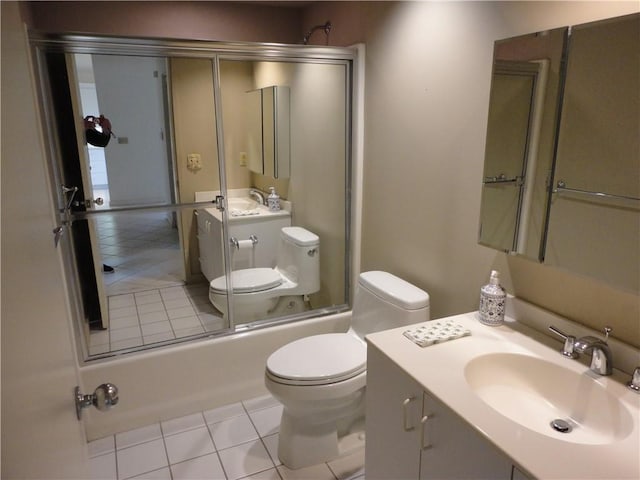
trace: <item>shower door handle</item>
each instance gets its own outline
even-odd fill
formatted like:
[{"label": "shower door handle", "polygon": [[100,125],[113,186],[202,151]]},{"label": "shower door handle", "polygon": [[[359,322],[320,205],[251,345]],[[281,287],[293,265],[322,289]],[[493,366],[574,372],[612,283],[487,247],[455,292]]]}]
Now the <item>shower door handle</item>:
[{"label": "shower door handle", "polygon": [[225,198],[223,195],[216,195],[214,202],[216,208],[221,212],[225,210],[224,206],[224,202]]}]

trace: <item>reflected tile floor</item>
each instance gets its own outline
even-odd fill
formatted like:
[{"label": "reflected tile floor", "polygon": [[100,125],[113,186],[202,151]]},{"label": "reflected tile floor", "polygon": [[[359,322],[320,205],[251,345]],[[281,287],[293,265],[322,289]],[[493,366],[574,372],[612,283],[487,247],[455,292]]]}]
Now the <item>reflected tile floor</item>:
[{"label": "reflected tile floor", "polygon": [[208,284],[177,286],[118,295],[108,296],[110,326],[107,330],[91,330],[89,341],[89,355],[96,355],[175,339],[220,330],[226,328],[226,322],[210,303],[208,296]]},{"label": "reflected tile floor", "polygon": [[281,464],[277,457],[278,431],[282,408],[278,401],[269,395],[157,423],[89,442],[91,480],[157,479],[176,480],[188,479],[211,480],[228,480],[245,479],[278,480],[308,479],[317,480],[364,480],[364,449],[333,461],[298,470],[291,470]]},{"label": "reflected tile floor", "polygon": [[95,217],[96,226],[103,263],[114,268],[114,272],[102,275],[108,296],[130,293],[184,284],[182,260],[177,228],[173,226],[172,215],[165,212],[144,212],[140,213],[116,214],[106,214]]}]

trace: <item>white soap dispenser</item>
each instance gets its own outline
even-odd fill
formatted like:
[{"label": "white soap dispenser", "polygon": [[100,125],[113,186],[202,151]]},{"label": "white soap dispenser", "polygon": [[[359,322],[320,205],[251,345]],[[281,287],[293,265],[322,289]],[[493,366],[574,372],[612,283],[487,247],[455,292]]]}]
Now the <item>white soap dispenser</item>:
[{"label": "white soap dispenser", "polygon": [[499,283],[499,272],[495,270],[491,271],[489,283],[481,288],[480,294],[479,313],[480,322],[486,325],[495,326],[502,325],[504,322],[506,299],[506,293]]},{"label": "white soap dispenser", "polygon": [[276,192],[274,187],[269,187],[270,193],[267,198],[267,204],[270,211],[278,211],[281,209],[280,204],[280,198],[278,194]]}]

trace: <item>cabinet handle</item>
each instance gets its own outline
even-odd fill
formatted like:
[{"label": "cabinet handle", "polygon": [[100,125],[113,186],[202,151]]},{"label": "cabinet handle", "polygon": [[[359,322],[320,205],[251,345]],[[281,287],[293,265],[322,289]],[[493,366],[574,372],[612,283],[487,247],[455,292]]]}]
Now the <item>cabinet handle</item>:
[{"label": "cabinet handle", "polygon": [[410,425],[409,423],[408,406],[414,399],[415,401],[415,396],[413,396],[406,398],[403,402],[402,406],[403,414],[403,427],[404,431],[410,431],[414,430],[415,427]]},{"label": "cabinet handle", "polygon": [[426,415],[421,418],[420,423],[421,425],[419,439],[420,445],[420,449],[423,450],[428,449],[432,446],[430,442],[426,444],[424,438],[426,429],[426,425],[427,421],[431,418],[432,415]]}]

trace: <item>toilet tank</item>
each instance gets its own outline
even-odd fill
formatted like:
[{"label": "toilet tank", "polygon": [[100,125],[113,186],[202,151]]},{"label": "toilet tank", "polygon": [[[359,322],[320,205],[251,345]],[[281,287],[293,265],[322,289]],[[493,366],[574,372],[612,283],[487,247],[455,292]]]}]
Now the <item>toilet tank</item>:
[{"label": "toilet tank", "polygon": [[387,272],[379,271],[369,271],[360,274],[354,298],[351,327],[360,338],[371,333],[430,320],[430,309],[429,294],[417,287]]},{"label": "toilet tank", "polygon": [[301,227],[283,227],[281,231],[277,265],[278,270],[290,280],[298,285],[295,290],[295,294],[308,294],[316,292],[320,289],[319,236]]}]

